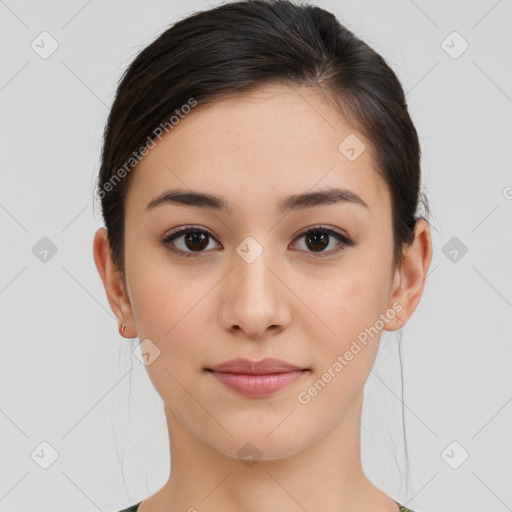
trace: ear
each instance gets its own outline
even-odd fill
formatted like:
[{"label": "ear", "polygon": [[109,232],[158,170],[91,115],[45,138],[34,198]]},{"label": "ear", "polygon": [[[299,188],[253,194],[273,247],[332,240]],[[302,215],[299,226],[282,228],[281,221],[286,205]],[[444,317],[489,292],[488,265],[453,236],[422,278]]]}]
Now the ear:
[{"label": "ear", "polygon": [[119,324],[125,324],[124,332],[120,333],[123,337],[132,338],[137,336],[133,317],[132,308],[125,290],[123,279],[120,271],[113,261],[110,244],[108,237],[108,232],[106,228],[99,228],[95,234],[93,244],[93,255],[96,266],[102,280],[110,307],[118,319]]},{"label": "ear", "polygon": [[[387,322],[385,331],[394,331],[399,329],[404,326],[415,310],[422,296],[428,271],[432,257],[432,245],[430,227],[427,221],[422,218],[416,220],[415,231],[415,237],[413,242],[404,249],[404,257],[402,265],[400,269],[396,269],[392,292],[389,307],[396,302],[394,309],[397,313],[393,320]],[[401,307],[400,311],[397,307]]]}]

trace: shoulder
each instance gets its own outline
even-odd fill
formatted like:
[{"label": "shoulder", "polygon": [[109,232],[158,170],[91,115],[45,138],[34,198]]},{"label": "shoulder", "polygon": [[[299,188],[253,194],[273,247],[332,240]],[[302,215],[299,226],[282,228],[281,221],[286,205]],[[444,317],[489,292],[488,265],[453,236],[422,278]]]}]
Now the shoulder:
[{"label": "shoulder", "polygon": [[124,509],[118,512],[137,512],[138,506],[140,505],[140,501],[139,503],[135,504],[128,508]]}]

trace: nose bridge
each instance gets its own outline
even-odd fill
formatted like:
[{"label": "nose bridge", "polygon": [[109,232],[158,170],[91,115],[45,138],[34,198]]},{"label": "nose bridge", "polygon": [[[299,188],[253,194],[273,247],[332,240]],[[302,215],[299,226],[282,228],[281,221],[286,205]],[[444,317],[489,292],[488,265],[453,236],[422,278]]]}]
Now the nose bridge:
[{"label": "nose bridge", "polygon": [[272,268],[274,259],[268,244],[268,238],[258,234],[258,239],[254,236],[247,236],[236,248],[236,256],[234,264],[234,269],[237,292],[239,296],[239,301],[250,299],[254,295],[259,296],[264,295],[263,300],[271,300],[273,284],[271,280],[275,279],[268,267]]},{"label": "nose bridge", "polygon": [[285,307],[279,288],[283,286],[273,273],[277,271],[275,256],[267,245],[269,238],[261,235],[256,240],[256,236],[249,236],[236,247],[234,257],[232,270],[227,277],[230,281],[226,291],[222,312],[224,326],[228,329],[236,326],[252,337],[261,336],[269,326],[282,326],[286,322]]}]

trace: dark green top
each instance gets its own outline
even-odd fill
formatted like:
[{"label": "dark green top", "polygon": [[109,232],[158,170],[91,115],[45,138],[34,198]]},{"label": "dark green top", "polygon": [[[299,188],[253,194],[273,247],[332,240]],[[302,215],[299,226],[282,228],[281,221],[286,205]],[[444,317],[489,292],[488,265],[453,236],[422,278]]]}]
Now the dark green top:
[{"label": "dark green top", "polygon": [[[138,506],[139,506],[141,502],[138,503],[128,508],[121,511],[119,512],[137,512]],[[399,507],[400,512],[415,512],[411,510],[396,502]]]},{"label": "dark green top", "polygon": [[140,503],[140,502],[128,508],[121,511],[119,512],[136,512]]}]

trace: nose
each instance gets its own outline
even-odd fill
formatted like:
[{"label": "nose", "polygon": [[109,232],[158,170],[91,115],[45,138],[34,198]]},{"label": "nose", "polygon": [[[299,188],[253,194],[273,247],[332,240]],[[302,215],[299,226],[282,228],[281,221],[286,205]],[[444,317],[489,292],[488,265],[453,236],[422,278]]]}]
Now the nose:
[{"label": "nose", "polygon": [[280,274],[280,267],[276,259],[271,257],[270,251],[265,250],[253,261],[240,256],[236,251],[233,256],[233,265],[230,271],[225,277],[226,281],[223,289],[222,302],[219,313],[222,325],[228,330],[251,339],[258,339],[267,338],[267,330],[269,335],[274,335],[285,329],[290,320],[290,310],[288,303],[291,293],[283,282],[283,278]]}]

